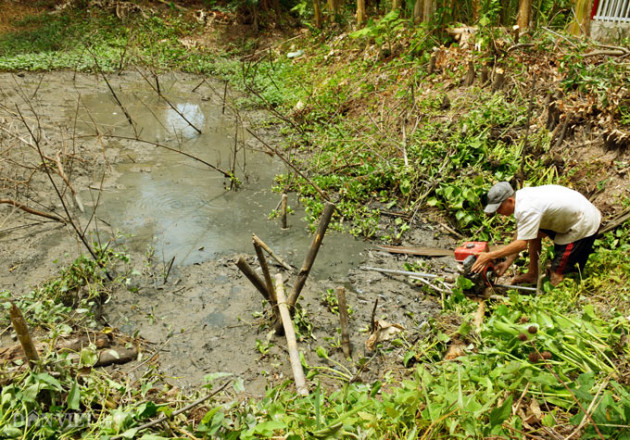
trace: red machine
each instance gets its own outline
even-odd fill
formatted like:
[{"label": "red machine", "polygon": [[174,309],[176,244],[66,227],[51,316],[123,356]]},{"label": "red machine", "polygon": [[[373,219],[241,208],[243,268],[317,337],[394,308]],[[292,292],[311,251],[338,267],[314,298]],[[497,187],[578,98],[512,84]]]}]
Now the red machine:
[{"label": "red machine", "polygon": [[459,262],[463,262],[468,256],[473,255],[477,255],[481,252],[489,252],[489,247],[487,242],[466,242],[458,248],[456,248],[454,252],[455,256],[455,260]]}]

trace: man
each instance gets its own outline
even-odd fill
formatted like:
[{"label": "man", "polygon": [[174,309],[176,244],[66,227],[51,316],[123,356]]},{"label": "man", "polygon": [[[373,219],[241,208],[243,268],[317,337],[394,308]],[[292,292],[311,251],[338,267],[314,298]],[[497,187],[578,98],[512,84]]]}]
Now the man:
[{"label": "man", "polygon": [[578,192],[559,185],[546,185],[538,187],[527,187],[515,192],[508,182],[500,182],[493,186],[488,193],[488,203],[484,210],[488,214],[498,213],[504,216],[515,215],[517,230],[516,239],[500,250],[480,254],[472,268],[473,272],[481,272],[491,261],[507,256],[505,261],[495,266],[495,273],[499,276],[503,275],[521,251],[528,249],[530,258],[528,272],[517,276],[511,280],[511,284],[536,283],[538,278],[538,263],[541,247],[541,238],[548,236],[554,241],[555,256],[551,266],[550,281],[554,286],[561,282],[565,274],[575,271],[576,264],[582,270],[592,250],[592,246],[601,221],[601,214],[597,208]]}]

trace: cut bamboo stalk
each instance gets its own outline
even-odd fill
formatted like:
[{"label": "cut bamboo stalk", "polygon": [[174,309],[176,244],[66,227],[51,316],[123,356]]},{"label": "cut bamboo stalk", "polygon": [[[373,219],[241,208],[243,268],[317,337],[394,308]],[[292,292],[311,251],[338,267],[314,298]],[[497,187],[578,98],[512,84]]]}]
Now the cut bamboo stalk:
[{"label": "cut bamboo stalk", "polygon": [[352,354],[349,334],[348,319],[348,312],[344,287],[338,287],[337,292],[339,312],[341,333],[341,341],[342,347],[344,354],[347,358],[350,358]]},{"label": "cut bamboo stalk", "polygon": [[262,248],[256,241],[252,240],[253,245],[256,252],[257,257],[262,270],[265,283],[273,306],[275,311],[277,304],[277,298],[276,296],[272,278],[271,277],[268,265],[265,257]]},{"label": "cut bamboo stalk", "polygon": [[492,88],[491,88],[493,93],[498,91],[502,89],[505,83],[505,73],[503,69],[501,68],[497,68],[495,72],[495,75],[494,80],[492,84]]},{"label": "cut bamboo stalk", "polygon": [[25,355],[29,363],[30,368],[33,369],[37,361],[39,361],[39,357],[29,332],[27,324],[19,308],[12,302],[10,314],[11,320]]},{"label": "cut bamboo stalk", "polygon": [[258,276],[244,259],[242,256],[236,263],[236,265],[241,271],[250,281],[254,286],[263,296],[267,301],[270,301],[270,296],[265,285],[263,280]]},{"label": "cut bamboo stalk", "polygon": [[324,207],[317,230],[312,242],[308,253],[298,275],[298,277],[288,301],[289,307],[294,307],[301,292],[315,260],[335,208],[334,203],[327,202]]},{"label": "cut bamboo stalk", "polygon": [[[287,303],[291,309],[294,307],[304,286],[314,262],[331,218],[336,206],[328,201],[324,207],[316,233],[314,237],[307,255],[299,273],[291,294],[288,299]],[[281,323],[276,323],[276,333],[281,333],[282,329]]]},{"label": "cut bamboo stalk", "polygon": [[282,196],[281,207],[281,213],[282,229],[287,229],[287,206],[288,198],[287,194],[283,194]]},{"label": "cut bamboo stalk", "polygon": [[252,234],[252,239],[257,243],[275,260],[282,266],[286,269],[290,271],[294,269],[280,257],[266,244],[255,234]]},{"label": "cut bamboo stalk", "polygon": [[486,309],[486,305],[485,301],[482,299],[478,301],[479,303],[473,319],[473,327],[478,334],[481,330]]},{"label": "cut bamboo stalk", "polygon": [[291,365],[294,377],[297,393],[303,396],[308,395],[308,390],[306,386],[305,378],[299,356],[295,334],[284,290],[282,275],[277,273],[275,277],[276,285],[276,292],[278,299],[278,307],[287,342]]}]

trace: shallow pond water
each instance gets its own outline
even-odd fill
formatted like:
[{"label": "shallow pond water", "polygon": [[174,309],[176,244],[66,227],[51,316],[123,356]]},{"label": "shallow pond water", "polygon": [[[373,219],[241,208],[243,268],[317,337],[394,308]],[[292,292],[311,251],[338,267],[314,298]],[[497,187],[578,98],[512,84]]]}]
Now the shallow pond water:
[{"label": "shallow pond water", "polygon": [[[278,219],[270,220],[269,215],[277,206],[282,195],[271,190],[274,176],[285,171],[285,165],[273,156],[250,148],[251,136],[243,128],[257,122],[243,118],[237,129],[236,117],[216,96],[212,97],[212,86],[199,85],[199,78],[184,79],[162,79],[160,84],[170,103],[159,97],[146,81],[127,82],[124,89],[115,93],[135,124],[135,130],[143,140],[162,144],[201,159],[225,171],[233,170],[242,184],[238,189],[229,190],[230,182],[224,175],[189,157],[148,143],[134,146],[148,150],[152,154],[127,154],[127,159],[113,166],[117,178],[114,186],[104,190],[97,211],[98,217],[116,230],[132,236],[131,243],[138,247],[151,245],[159,258],[169,261],[174,257],[176,265],[187,265],[237,253],[252,253],[251,234],[255,233],[277,252],[298,266],[312,239],[303,220],[306,215],[293,196],[289,203],[296,213],[289,218],[290,228],[282,231]],[[82,95],[78,117],[80,129],[86,133],[98,131],[107,135],[136,137],[122,110],[108,91],[95,94]],[[333,265],[323,264],[327,271],[342,273],[358,261],[365,244],[347,235],[330,231],[326,241],[334,241],[336,249],[343,249],[344,257]],[[335,258],[338,252],[323,249],[318,259]],[[118,140],[126,146],[132,141]]]}]

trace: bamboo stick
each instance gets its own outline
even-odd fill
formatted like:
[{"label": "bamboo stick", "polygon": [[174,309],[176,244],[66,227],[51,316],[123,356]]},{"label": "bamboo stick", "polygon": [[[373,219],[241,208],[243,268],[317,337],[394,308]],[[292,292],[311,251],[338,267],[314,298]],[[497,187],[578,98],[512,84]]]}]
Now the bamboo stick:
[{"label": "bamboo stick", "polygon": [[270,301],[270,296],[264,283],[260,278],[253,270],[245,260],[242,256],[235,264],[241,271],[250,281],[254,286],[263,296],[267,301]]},{"label": "bamboo stick", "polygon": [[37,361],[39,361],[39,357],[29,332],[27,324],[19,308],[12,301],[11,305],[11,309],[10,313],[11,321],[15,330],[22,348],[31,368],[32,369]]},{"label": "bamboo stick", "polygon": [[255,234],[252,234],[252,239],[257,243],[275,260],[282,266],[286,269],[290,271],[294,269],[280,257],[266,244]]},{"label": "bamboo stick", "polygon": [[321,245],[324,236],[336,206],[333,203],[327,202],[324,207],[317,230],[312,242],[308,253],[298,275],[298,277],[288,301],[289,307],[294,307],[309,274]]},{"label": "bamboo stick", "polygon": [[[316,257],[331,218],[336,206],[328,201],[324,207],[318,228],[314,237],[307,255],[299,273],[292,292],[287,301],[289,307],[292,309],[295,305],[304,286]],[[282,332],[282,327],[281,323],[276,323],[275,330],[278,335]]]},{"label": "bamboo stick", "polygon": [[480,333],[484,318],[486,310],[486,304],[485,300],[481,299],[478,302],[478,306],[473,318],[473,326],[476,332]]},{"label": "bamboo stick", "polygon": [[344,287],[339,286],[336,291],[338,299],[339,315],[340,319],[341,337],[341,341],[342,347],[344,354],[347,358],[350,358],[352,354],[349,334],[348,319],[348,312]]},{"label": "bamboo stick", "polygon": [[277,302],[277,298],[276,296],[272,278],[271,277],[268,265],[263,252],[262,248],[256,241],[252,240],[253,245],[255,249],[257,257],[263,273],[264,279],[274,310],[276,310]]},{"label": "bamboo stick", "polygon": [[281,274],[276,274],[275,278],[276,282],[276,292],[278,299],[278,303],[279,311],[287,342],[291,365],[298,394],[304,396],[308,395],[308,390],[306,386],[305,378],[299,356],[295,334],[284,290],[283,282]]},{"label": "bamboo stick", "polygon": [[281,213],[282,229],[287,229],[287,207],[288,197],[286,193],[282,195],[281,208]]}]

